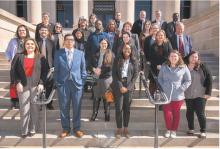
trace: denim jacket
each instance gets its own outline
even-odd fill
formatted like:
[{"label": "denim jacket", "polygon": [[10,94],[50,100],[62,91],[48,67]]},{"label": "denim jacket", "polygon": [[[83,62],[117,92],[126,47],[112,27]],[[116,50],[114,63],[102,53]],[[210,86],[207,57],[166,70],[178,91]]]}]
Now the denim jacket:
[{"label": "denim jacket", "polygon": [[185,99],[184,92],[190,85],[191,83],[191,77],[190,72],[186,65],[175,67],[177,68],[172,68],[167,65],[168,64],[163,64],[160,70],[158,77],[158,82],[159,82],[168,98],[168,99],[171,98],[171,101],[177,101]]}]

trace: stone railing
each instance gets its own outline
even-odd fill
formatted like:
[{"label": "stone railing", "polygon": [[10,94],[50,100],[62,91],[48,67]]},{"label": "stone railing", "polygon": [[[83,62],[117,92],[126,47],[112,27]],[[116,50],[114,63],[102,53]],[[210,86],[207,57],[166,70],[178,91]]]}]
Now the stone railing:
[{"label": "stone railing", "polygon": [[219,9],[218,5],[215,5],[204,11],[202,13],[184,21],[185,27],[185,32],[190,35],[191,35],[192,39],[193,47],[195,50],[199,50],[202,53],[212,53],[218,56],[219,54]]},{"label": "stone railing", "polygon": [[28,22],[6,11],[2,9],[0,9],[0,41],[0,52],[4,52],[10,39],[14,37],[15,35],[16,30],[18,25],[23,24],[27,26],[30,32],[30,36],[33,37],[34,37],[35,31],[36,26],[35,26]]}]

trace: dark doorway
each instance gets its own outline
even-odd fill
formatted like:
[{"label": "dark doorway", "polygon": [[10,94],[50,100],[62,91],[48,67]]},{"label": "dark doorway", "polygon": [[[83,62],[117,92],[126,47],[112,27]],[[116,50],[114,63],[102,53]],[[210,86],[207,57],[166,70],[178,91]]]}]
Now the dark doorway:
[{"label": "dark doorway", "polygon": [[68,28],[72,28],[73,22],[73,1],[63,1],[59,0],[61,1],[56,1],[57,22],[60,22],[61,23],[63,27]]},{"label": "dark doorway", "polygon": [[139,14],[141,10],[145,10],[146,12],[146,18],[149,20],[151,20],[152,10],[152,0],[136,0],[135,3],[135,20],[139,19]]},{"label": "dark doorway", "polygon": [[191,14],[191,10],[190,12],[191,8],[191,1],[189,0],[181,0],[180,11],[180,17],[182,21],[182,19],[186,19],[190,18]]},{"label": "dark doorway", "polygon": [[17,0],[16,2],[17,12],[17,16],[25,20],[27,20],[27,0]]},{"label": "dark doorway", "polygon": [[115,9],[115,2],[114,0],[108,1],[98,0],[94,0],[93,14],[94,13],[96,14],[98,19],[102,20],[104,28],[105,27],[106,27],[107,24],[110,19],[114,19]]}]

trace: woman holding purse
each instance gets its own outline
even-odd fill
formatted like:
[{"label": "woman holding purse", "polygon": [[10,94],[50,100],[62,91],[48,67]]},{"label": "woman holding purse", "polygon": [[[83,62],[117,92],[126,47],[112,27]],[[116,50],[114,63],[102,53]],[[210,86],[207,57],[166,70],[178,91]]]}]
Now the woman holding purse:
[{"label": "woman holding purse", "polygon": [[45,81],[47,76],[47,71],[48,69],[46,63],[46,59],[42,56],[40,54],[39,49],[35,40],[31,38],[29,38],[24,41],[24,50],[21,54],[16,54],[14,59],[13,60],[14,65],[13,66],[14,73],[13,74],[13,79],[16,85],[16,89],[18,94],[20,107],[21,127],[21,137],[24,138],[28,136],[33,136],[36,132],[37,123],[39,122],[39,106],[31,102],[36,95],[43,90]]},{"label": "woman holding purse", "polygon": [[130,114],[130,107],[132,99],[132,95],[134,88],[135,82],[138,76],[138,62],[132,49],[130,45],[126,44],[125,44],[118,56],[115,60],[113,66],[112,74],[113,78],[112,86],[114,98],[115,100],[115,110],[117,129],[115,134],[116,138],[120,138],[122,134],[122,124],[124,127],[124,133],[125,137],[129,138],[128,126],[129,122]]},{"label": "woman holding purse", "polygon": [[101,99],[103,99],[104,109],[105,117],[105,121],[110,121],[110,103],[108,103],[104,97],[105,92],[109,89],[110,85],[112,82],[112,66],[114,57],[113,54],[109,48],[109,43],[107,39],[101,39],[99,43],[100,48],[92,58],[92,66],[91,68],[93,72],[98,78],[97,85],[95,85],[93,89],[94,93],[93,106],[93,112],[90,120],[94,122],[97,116]]}]

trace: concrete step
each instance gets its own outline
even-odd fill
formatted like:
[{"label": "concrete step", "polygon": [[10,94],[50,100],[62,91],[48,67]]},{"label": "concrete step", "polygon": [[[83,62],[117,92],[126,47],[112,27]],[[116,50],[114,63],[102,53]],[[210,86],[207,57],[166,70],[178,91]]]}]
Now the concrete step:
[{"label": "concrete step", "polygon": [[[0,82],[0,90],[4,89],[9,89],[10,83],[11,82]],[[8,91],[10,90],[6,90]]]},{"label": "concrete step", "polygon": [[[138,91],[136,91],[133,96],[132,105],[130,106],[137,107],[143,107],[152,106],[152,105],[148,100],[145,95],[144,91],[141,92],[141,97],[139,97],[139,95]],[[0,108],[5,107],[10,107],[10,99],[8,95],[8,92],[3,91],[2,92],[0,88],[1,97],[0,95]],[[219,90],[216,90],[216,92],[213,91],[213,96],[209,98],[207,103],[206,106],[218,106],[219,104],[219,98],[216,96],[219,96]],[[93,100],[90,98],[91,96],[92,95],[87,93],[83,95],[82,106],[85,107],[89,107],[93,105]],[[56,107],[58,107],[58,103],[57,99],[58,99],[56,95],[54,98],[54,104],[52,104]],[[101,105],[102,107],[102,104]]]},{"label": "concrete step", "polygon": [[10,73],[10,69],[0,69],[0,75],[3,76],[8,76]]},{"label": "concrete step", "polygon": [[201,56],[201,61],[203,62],[210,61],[208,60],[219,62],[219,57],[213,56]]},{"label": "concrete step", "polygon": [[[85,131],[86,135],[81,138],[77,138],[71,134],[71,135],[63,139],[58,138],[57,135],[61,132],[56,132],[56,134],[47,134],[47,143],[48,147],[57,147],[86,148],[152,148],[154,145],[154,131],[130,131],[131,137],[128,139],[124,137],[120,139],[115,139],[114,135],[114,131],[108,132],[110,131]],[[198,133],[194,136],[186,136],[185,132],[177,132],[177,138],[173,139],[169,138],[164,138],[163,135],[164,132],[160,132],[159,139],[159,147],[204,147],[218,147],[219,143],[218,138],[218,134],[214,133],[207,133],[207,139],[202,139],[198,138]],[[37,134],[32,137],[28,137],[22,140],[17,133],[14,133],[10,136],[6,136],[1,139],[0,146],[3,147],[42,147],[42,134]]]},{"label": "concrete step", "polygon": [[11,65],[7,64],[0,64],[0,68],[3,69],[10,69]]},{"label": "concrete step", "polygon": [[7,59],[0,59],[0,64],[10,64]]},{"label": "concrete step", "polygon": [[2,58],[6,59],[5,56],[5,52],[0,52],[0,58]]},{"label": "concrete step", "polygon": [[[84,129],[114,129],[116,124],[115,121],[115,110],[113,109],[110,110],[111,119],[110,122],[104,122],[104,112],[103,108],[100,108],[98,115],[95,122],[90,122],[90,118],[92,114],[92,109],[88,110],[83,109],[81,112],[81,122]],[[150,108],[146,109],[135,109],[131,108],[130,122],[129,127],[132,127],[129,129],[133,129],[142,128],[148,130],[152,129],[154,125],[154,116],[155,112],[154,109]],[[19,110],[13,110],[1,109],[0,112],[0,120],[1,118],[0,128],[4,130],[8,130],[19,129],[19,124],[20,116]],[[61,124],[60,123],[60,111],[58,110],[49,110],[51,111],[47,111],[47,122],[48,130],[50,130],[59,129]],[[219,119],[218,115],[212,115],[206,114],[207,118],[207,130],[210,131],[215,131],[219,129]],[[185,114],[186,114],[184,109],[181,109],[180,114],[180,120],[179,129],[182,130],[187,130],[187,123]],[[164,120],[162,111],[159,111],[158,117],[159,115],[158,122],[159,124],[161,129],[165,129]],[[198,121],[195,115],[195,129],[199,128]],[[40,114],[40,118],[43,114],[42,110]],[[91,124],[96,124],[94,125]]]},{"label": "concrete step", "polygon": [[[81,117],[81,128],[86,131],[91,130],[96,131],[100,131],[109,130],[113,131],[117,128],[116,126],[116,122],[114,117],[111,117],[111,121],[110,122],[106,122],[104,121],[104,117],[98,117],[96,121],[94,122],[89,121],[89,118],[85,117]],[[134,115],[132,115],[129,124],[129,130],[141,130],[145,131],[149,130],[153,130],[155,125],[154,120],[154,116],[146,118],[143,116],[142,118],[146,120],[141,120],[141,118],[137,119],[134,119]],[[2,119],[0,125],[2,130],[7,131],[20,131],[20,120],[18,119]],[[62,130],[60,118],[59,117],[56,119],[52,119],[48,118],[47,121],[47,128],[48,132],[54,132],[52,131]],[[219,132],[219,119],[209,119],[209,116],[207,119],[207,124],[206,129],[207,127],[207,132]],[[178,129],[180,131],[187,131],[188,129],[188,124],[185,117],[181,117],[181,118]],[[164,119],[162,116],[159,116],[158,126],[159,130],[166,130]],[[194,123],[196,132],[197,130],[198,132],[200,128],[197,120],[195,117],[195,123]],[[42,124],[42,120],[39,120],[38,130],[42,130],[43,126]],[[162,113],[159,114],[163,115]],[[71,125],[72,127],[72,122]]]}]

